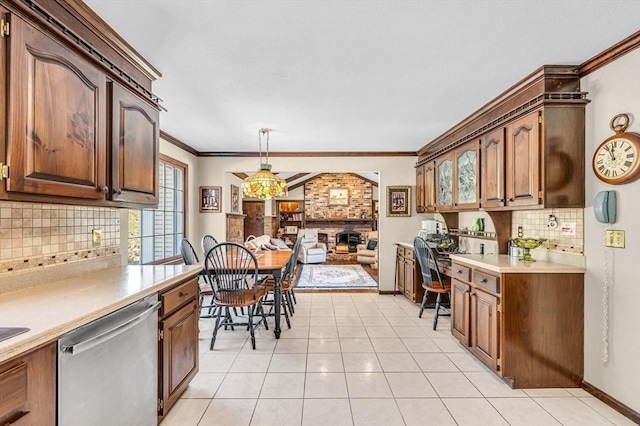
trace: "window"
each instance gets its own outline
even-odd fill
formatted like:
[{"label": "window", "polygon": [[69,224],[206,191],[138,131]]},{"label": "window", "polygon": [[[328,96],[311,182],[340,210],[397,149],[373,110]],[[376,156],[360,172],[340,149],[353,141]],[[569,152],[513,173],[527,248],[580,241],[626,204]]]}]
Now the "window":
[{"label": "window", "polygon": [[159,165],[159,203],[156,209],[129,210],[128,219],[128,254],[129,264],[138,264],[161,263],[167,262],[180,255],[180,241],[185,235],[185,223],[186,215],[185,208],[187,195],[186,188],[187,165],[171,158],[161,154]]}]

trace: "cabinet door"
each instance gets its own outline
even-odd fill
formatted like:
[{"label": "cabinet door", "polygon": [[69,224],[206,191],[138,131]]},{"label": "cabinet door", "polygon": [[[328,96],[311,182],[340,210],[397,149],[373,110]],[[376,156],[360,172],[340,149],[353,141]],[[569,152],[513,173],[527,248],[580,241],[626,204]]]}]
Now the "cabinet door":
[{"label": "cabinet door", "polygon": [[505,176],[504,153],[505,149],[504,128],[499,128],[485,137],[482,148],[482,180],[481,178],[482,186],[481,192],[482,196],[482,205],[484,208],[497,207],[501,207],[505,205]]},{"label": "cabinet door", "polygon": [[8,70],[7,135],[6,160],[10,168],[10,178],[6,179],[6,192],[59,196],[87,199],[105,199],[106,185],[106,78],[104,74],[80,57],[14,15],[11,18],[11,34],[8,38]]},{"label": "cabinet door", "polygon": [[404,256],[404,247],[397,247],[396,264],[396,278],[397,282],[398,290],[400,294],[405,294],[405,288],[406,284],[404,263],[405,265]]},{"label": "cabinet door", "polygon": [[[159,174],[158,170],[159,116],[158,110],[118,84],[112,83],[112,99],[111,168],[111,196],[113,200],[148,205],[156,205],[158,201]],[[164,175],[159,178],[164,179]]]},{"label": "cabinet door", "polygon": [[419,214],[426,211],[425,195],[425,164],[416,167],[416,210]]},{"label": "cabinet door", "polygon": [[476,140],[465,145],[455,150],[454,191],[454,205],[456,209],[465,209],[478,208],[480,203],[479,184],[479,144]]},{"label": "cabinet door", "polygon": [[414,272],[415,266],[415,261],[413,258],[413,250],[405,250],[404,272],[405,290],[405,295],[411,300],[415,302],[416,284],[416,277]]},{"label": "cabinet door", "polygon": [[453,153],[450,153],[438,158],[435,163],[436,171],[436,189],[437,193],[436,206],[438,211],[452,210],[453,206],[453,195],[454,173],[454,164]]},{"label": "cabinet door", "polygon": [[476,356],[489,367],[497,372],[498,368],[499,346],[498,341],[499,337],[498,333],[499,315],[497,311],[498,301],[497,297],[476,289],[471,296],[471,347]]},{"label": "cabinet door", "polygon": [[539,183],[540,179],[539,152],[540,139],[539,122],[540,112],[538,111],[515,121],[507,126],[507,141],[506,145],[507,155],[506,166],[507,170],[506,177],[506,189],[507,205],[514,206],[535,205],[539,204]]},{"label": "cabinet door", "polygon": [[161,321],[160,326],[162,333],[162,339],[160,345],[161,368],[159,386],[160,384],[160,399],[162,403],[158,416],[164,416],[179,397],[198,370],[198,302],[193,300],[185,306]]},{"label": "cabinet door", "polygon": [[469,309],[470,311],[469,301],[470,285],[456,279],[452,279],[452,319],[451,323],[453,336],[457,338],[460,342],[466,346],[470,346],[469,321]]},{"label": "cabinet door", "polygon": [[435,164],[432,160],[431,162],[424,164],[424,195],[425,211],[432,212],[436,210],[436,173]]}]

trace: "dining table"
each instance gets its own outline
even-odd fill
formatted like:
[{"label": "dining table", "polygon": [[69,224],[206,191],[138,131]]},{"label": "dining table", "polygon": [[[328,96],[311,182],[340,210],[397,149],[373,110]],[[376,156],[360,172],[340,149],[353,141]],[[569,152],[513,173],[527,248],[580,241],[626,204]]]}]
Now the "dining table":
[{"label": "dining table", "polygon": [[259,250],[256,254],[257,265],[259,274],[270,275],[274,278],[274,319],[275,323],[274,332],[276,339],[280,339],[281,330],[280,326],[281,308],[281,284],[283,276],[283,271],[289,260],[293,252],[292,250]]}]

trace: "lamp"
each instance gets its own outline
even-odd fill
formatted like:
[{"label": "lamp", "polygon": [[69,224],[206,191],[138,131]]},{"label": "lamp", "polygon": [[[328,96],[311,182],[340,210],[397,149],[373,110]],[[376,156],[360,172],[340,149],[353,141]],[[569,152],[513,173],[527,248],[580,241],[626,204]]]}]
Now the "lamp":
[{"label": "lamp", "polygon": [[[269,200],[279,196],[284,196],[287,194],[286,181],[283,179],[274,175],[271,171],[271,164],[268,163],[269,137],[269,129],[263,128],[258,131],[260,162],[260,169],[252,176],[245,179],[243,183],[243,197],[256,198]],[[266,161],[262,163],[262,136],[266,137]]]}]

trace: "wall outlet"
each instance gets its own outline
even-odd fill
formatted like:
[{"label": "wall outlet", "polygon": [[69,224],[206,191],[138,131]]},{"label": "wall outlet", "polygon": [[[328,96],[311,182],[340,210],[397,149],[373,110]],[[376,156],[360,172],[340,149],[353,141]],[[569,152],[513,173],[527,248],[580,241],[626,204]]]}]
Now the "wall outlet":
[{"label": "wall outlet", "polygon": [[101,245],[102,235],[102,231],[99,229],[95,229],[93,230],[92,231],[92,243],[93,247],[97,247]]},{"label": "wall outlet", "polygon": [[522,226],[518,226],[517,229],[517,236],[521,238],[522,236],[523,238],[523,228]]},{"label": "wall outlet", "polygon": [[614,248],[625,248],[625,231],[619,230],[606,230],[606,246]]}]

